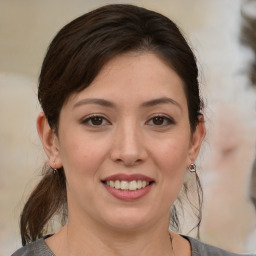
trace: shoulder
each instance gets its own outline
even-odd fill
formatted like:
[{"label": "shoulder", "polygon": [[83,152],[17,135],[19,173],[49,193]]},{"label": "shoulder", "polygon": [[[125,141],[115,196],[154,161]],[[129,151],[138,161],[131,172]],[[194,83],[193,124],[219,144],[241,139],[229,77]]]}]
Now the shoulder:
[{"label": "shoulder", "polygon": [[53,253],[46,244],[44,240],[45,238],[46,237],[42,238],[41,238],[34,242],[30,243],[14,252],[11,256],[55,256]]},{"label": "shoulder", "polygon": [[185,238],[190,242],[192,250],[192,256],[232,256],[256,256],[256,254],[238,254],[232,253],[222,249],[216,247],[211,245],[209,245],[191,237],[183,236]]}]

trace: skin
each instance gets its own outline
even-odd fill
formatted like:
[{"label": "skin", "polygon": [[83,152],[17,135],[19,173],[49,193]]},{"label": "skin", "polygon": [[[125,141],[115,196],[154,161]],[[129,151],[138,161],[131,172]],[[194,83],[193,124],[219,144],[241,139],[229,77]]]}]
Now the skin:
[{"label": "skin", "polygon": [[[177,197],[182,185],[186,168],[195,161],[205,134],[203,116],[193,135],[191,133],[188,115],[188,108],[182,80],[172,69],[153,53],[129,53],[116,57],[106,64],[90,86],[82,91],[71,96],[62,108],[60,115],[58,136],[51,130],[43,112],[40,114],[37,121],[38,132],[49,160],[50,165],[55,168],[64,167],[67,180],[67,188],[69,219],[68,224],[57,233],[45,241],[56,255],[87,255],[173,255],[173,249],[176,255],[191,255],[191,249],[189,243],[179,235],[173,233],[173,248],[170,242],[168,227],[169,221],[170,208]],[[104,178],[117,173],[133,174],[137,173],[149,176],[154,180],[151,190],[143,197],[137,200],[125,201],[113,197],[101,182]],[[102,116],[102,122],[95,119],[90,119],[90,115]],[[101,102],[90,99],[98,99],[107,101],[108,105]],[[156,120],[155,116],[161,116],[160,122]]]}]

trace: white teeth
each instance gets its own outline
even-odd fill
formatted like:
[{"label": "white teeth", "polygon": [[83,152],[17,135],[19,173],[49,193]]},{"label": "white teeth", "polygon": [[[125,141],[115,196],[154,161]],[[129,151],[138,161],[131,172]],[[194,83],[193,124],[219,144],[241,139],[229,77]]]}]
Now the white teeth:
[{"label": "white teeth", "polygon": [[134,179],[134,181],[129,182],[129,190],[136,190],[137,188],[137,183]]},{"label": "white teeth", "polygon": [[113,186],[117,189],[120,189],[121,187],[120,181],[118,180],[115,181],[115,186]]},{"label": "white teeth", "polygon": [[137,187],[138,189],[142,188],[142,182],[143,181],[139,180],[137,182]]},{"label": "white teeth", "polygon": [[129,188],[129,182],[127,181],[121,181],[121,190],[128,190]]},{"label": "white teeth", "polygon": [[128,190],[132,191],[146,187],[148,184],[149,186],[149,182],[144,180],[135,180],[129,181],[121,180],[123,181],[115,180],[116,181],[112,180],[106,182],[107,185],[113,188],[123,190]]}]

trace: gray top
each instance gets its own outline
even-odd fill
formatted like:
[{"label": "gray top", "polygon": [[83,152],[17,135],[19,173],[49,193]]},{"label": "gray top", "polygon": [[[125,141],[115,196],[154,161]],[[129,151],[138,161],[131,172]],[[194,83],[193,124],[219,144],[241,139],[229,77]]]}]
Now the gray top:
[{"label": "gray top", "polygon": [[[221,249],[201,242],[193,238],[185,236],[182,236],[190,242],[192,249],[192,256],[238,256],[239,254],[232,253]],[[45,239],[50,236],[45,236],[47,237],[42,238],[23,247],[18,250],[13,254],[10,256],[55,256],[55,255],[50,249],[45,242]],[[242,255],[252,256],[256,256],[256,254],[244,254]]]}]

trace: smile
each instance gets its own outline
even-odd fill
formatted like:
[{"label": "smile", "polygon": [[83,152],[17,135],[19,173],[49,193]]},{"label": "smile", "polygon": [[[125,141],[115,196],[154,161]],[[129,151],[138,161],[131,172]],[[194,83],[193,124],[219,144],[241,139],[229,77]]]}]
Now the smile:
[{"label": "smile", "polygon": [[134,180],[130,181],[122,180],[109,180],[104,183],[106,184],[112,188],[119,189],[117,190],[129,191],[133,191],[144,188],[150,184],[150,182],[149,181],[141,180]]},{"label": "smile", "polygon": [[145,196],[150,192],[152,188],[155,183],[155,180],[149,177],[142,174],[128,174],[118,173],[120,174],[115,174],[107,177],[102,180],[101,181],[105,187],[106,189],[111,195],[120,200],[127,201],[132,201],[137,200]]}]

